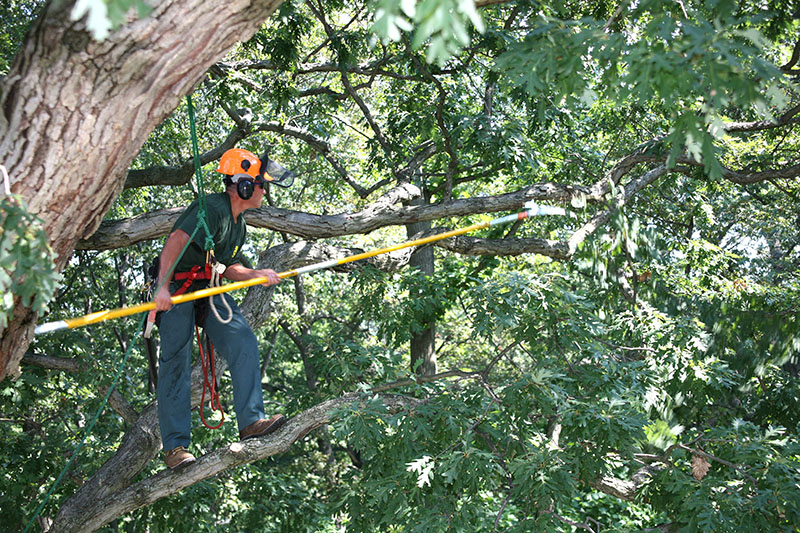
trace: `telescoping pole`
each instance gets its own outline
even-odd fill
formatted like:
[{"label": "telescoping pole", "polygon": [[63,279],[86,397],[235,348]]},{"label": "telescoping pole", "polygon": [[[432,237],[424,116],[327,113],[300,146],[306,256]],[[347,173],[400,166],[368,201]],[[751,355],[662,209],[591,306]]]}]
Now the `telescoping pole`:
[{"label": "telescoping pole", "polygon": [[[493,226],[501,225],[535,216],[558,215],[566,215],[564,208],[549,206],[541,206],[531,202],[526,202],[524,211],[485,222],[380,249],[353,255],[337,260],[330,260],[279,273],[279,277],[284,279],[345,264],[410,247],[423,245]],[[70,329],[153,310],[156,306],[154,302],[147,302],[133,306],[101,311],[70,319],[45,323],[35,327],[35,334],[41,334],[63,329]],[[172,297],[171,301],[173,305],[261,284],[267,281],[267,277],[256,277],[248,280],[230,283],[219,287],[213,287]]]}]

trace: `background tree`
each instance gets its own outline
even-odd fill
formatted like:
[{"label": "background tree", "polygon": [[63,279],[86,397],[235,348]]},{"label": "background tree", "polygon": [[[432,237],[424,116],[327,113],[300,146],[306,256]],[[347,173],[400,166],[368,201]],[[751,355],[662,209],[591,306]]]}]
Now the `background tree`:
[{"label": "background tree", "polygon": [[[294,417],[285,430],[237,449],[231,423],[218,433],[197,429],[192,440],[206,454],[190,470],[160,473],[158,430],[144,356],[137,349],[112,405],[116,415],[105,414],[43,515],[42,529],[198,530],[228,526],[244,530],[497,531],[632,529],[790,531],[798,521],[797,376],[798,331],[797,98],[798,7],[795,3],[703,2],[621,4],[481,3],[479,19],[469,4],[450,2],[352,4],[286,1],[256,33],[210,67],[195,91],[203,165],[210,175],[218,155],[234,145],[260,152],[264,146],[299,175],[294,190],[270,190],[268,205],[246,216],[254,238],[248,252],[262,264],[286,269],[470,222],[495,212],[514,211],[528,198],[569,206],[572,218],[535,220],[313,276],[239,296],[263,343],[265,400]],[[138,342],[134,324],[122,321],[35,339],[20,379],[2,384],[5,480],[11,528],[27,521],[76,444],[130,342]],[[193,190],[187,119],[181,107],[155,128],[125,176],[125,187],[97,231],[72,247],[59,233],[47,233],[66,268],[49,320],[138,300],[146,266]],[[156,11],[110,34],[107,47],[163,11]]]}]

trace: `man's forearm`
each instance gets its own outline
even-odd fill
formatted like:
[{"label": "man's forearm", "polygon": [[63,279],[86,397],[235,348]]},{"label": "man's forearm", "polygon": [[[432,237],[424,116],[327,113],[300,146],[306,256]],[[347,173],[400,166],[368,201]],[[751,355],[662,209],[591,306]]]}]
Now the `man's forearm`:
[{"label": "man's forearm", "polygon": [[227,267],[224,274],[225,278],[231,281],[244,281],[255,277],[259,277],[258,271],[246,267],[239,263],[235,263]]},{"label": "man's forearm", "polygon": [[243,281],[255,278],[263,277],[267,279],[266,285],[273,285],[279,283],[281,280],[275,271],[270,269],[264,269],[256,270],[248,268],[238,263],[234,263],[226,268],[224,275],[225,278],[232,281]]}]

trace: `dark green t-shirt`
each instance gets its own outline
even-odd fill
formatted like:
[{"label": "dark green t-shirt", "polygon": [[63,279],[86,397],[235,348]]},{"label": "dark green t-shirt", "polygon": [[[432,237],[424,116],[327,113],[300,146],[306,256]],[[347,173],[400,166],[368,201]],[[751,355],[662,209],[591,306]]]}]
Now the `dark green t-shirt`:
[{"label": "dark green t-shirt", "polygon": [[[238,216],[238,222],[234,223],[229,194],[224,193],[206,195],[206,219],[214,241],[214,254],[217,260],[227,266],[237,263],[243,263],[242,250],[246,234],[246,224],[242,215]],[[195,265],[204,266],[206,259],[205,245],[206,233],[201,225],[174,272],[187,272]],[[198,223],[198,203],[196,199],[181,215],[171,230],[181,229],[191,236]]]}]

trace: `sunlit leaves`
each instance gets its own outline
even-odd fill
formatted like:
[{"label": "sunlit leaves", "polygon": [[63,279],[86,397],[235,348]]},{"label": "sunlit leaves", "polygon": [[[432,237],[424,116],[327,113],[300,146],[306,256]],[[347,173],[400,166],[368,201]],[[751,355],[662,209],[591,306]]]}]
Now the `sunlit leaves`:
[{"label": "sunlit leaves", "polygon": [[[763,118],[772,118],[772,110],[784,108],[787,102],[780,73],[776,66],[763,58],[769,45],[754,26],[713,2],[682,15],[658,2],[640,2],[626,19],[622,32],[610,31],[605,21],[588,18],[570,20],[541,14],[530,19],[531,25],[521,39],[509,31],[507,51],[497,59],[497,66],[537,99],[540,116],[549,105],[580,109],[593,104],[599,94],[619,104],[662,105],[669,109],[671,126],[668,142],[672,148],[670,165],[682,152],[704,164],[706,172],[714,178],[721,174],[715,142],[723,135],[720,126],[723,110],[732,106]],[[772,12],[764,15],[765,20],[778,15]]]},{"label": "sunlit leaves", "polygon": [[388,0],[376,0],[375,11],[375,19],[372,29],[384,42],[401,40],[401,32],[413,32],[412,47],[419,48],[428,42],[426,56],[428,62],[443,66],[445,62],[470,42],[470,32],[468,27],[469,23],[479,32],[484,31],[484,24],[472,0],[406,0],[399,2]]}]

